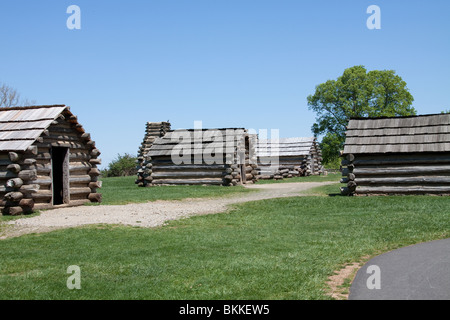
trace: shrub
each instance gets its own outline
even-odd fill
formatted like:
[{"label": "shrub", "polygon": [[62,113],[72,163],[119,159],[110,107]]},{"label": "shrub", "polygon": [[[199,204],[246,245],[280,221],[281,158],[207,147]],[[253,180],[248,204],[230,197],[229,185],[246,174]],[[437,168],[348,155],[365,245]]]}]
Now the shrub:
[{"label": "shrub", "polygon": [[103,177],[111,177],[128,176],[137,175],[136,162],[137,158],[129,154],[126,153],[123,155],[118,154],[116,159],[115,159],[109,163],[108,167],[101,172]]}]

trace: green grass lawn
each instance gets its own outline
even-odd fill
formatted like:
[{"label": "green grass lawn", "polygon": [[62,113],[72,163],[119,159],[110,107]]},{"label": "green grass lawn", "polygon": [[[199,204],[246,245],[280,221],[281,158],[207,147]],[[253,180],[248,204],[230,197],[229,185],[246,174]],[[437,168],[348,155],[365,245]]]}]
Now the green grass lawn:
[{"label": "green grass lawn", "polygon": [[[362,257],[421,242],[450,237],[450,197],[409,196],[401,197],[345,197],[309,196],[303,197],[267,200],[238,205],[230,212],[169,222],[167,226],[152,229],[109,226],[101,226],[57,231],[46,234],[30,235],[0,241],[0,298],[5,299],[327,299],[325,292],[327,278],[343,264],[358,260]],[[81,290],[70,291],[66,288],[67,268],[70,264],[81,267]]]},{"label": "green grass lawn", "polygon": [[325,176],[324,175],[316,176],[318,175],[303,177],[298,177],[288,178],[281,180],[276,180],[272,179],[266,180],[260,180],[256,183],[258,184],[262,184],[283,183],[304,182],[317,182],[334,181],[338,182],[342,177],[342,173],[332,173]]},{"label": "green grass lawn", "polygon": [[103,186],[100,190],[103,198],[101,204],[106,205],[118,205],[132,203],[140,203],[159,200],[179,200],[189,198],[197,198],[220,197],[240,193],[251,192],[255,190],[246,189],[241,186],[230,187],[216,186],[175,186],[139,187],[134,183],[136,176],[128,177],[102,178]]}]

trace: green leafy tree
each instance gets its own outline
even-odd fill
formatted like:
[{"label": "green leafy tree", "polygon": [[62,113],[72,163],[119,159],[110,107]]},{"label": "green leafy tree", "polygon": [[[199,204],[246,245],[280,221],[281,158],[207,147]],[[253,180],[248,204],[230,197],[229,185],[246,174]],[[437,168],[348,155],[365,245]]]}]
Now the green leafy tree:
[{"label": "green leafy tree", "polygon": [[102,171],[102,177],[111,177],[128,176],[137,175],[136,162],[137,158],[132,156],[126,153],[123,155],[118,154],[116,158],[112,161],[111,161],[106,169]]},{"label": "green leafy tree", "polygon": [[339,150],[342,146],[342,139],[338,135],[334,133],[328,132],[323,138],[321,144],[320,144],[322,152],[322,156],[324,160],[324,166],[328,169],[339,169],[340,165],[339,157],[336,156],[336,150]]},{"label": "green leafy tree", "polygon": [[339,156],[339,151],[344,145],[346,127],[350,118],[416,115],[416,110],[412,107],[413,97],[407,87],[406,82],[392,70],[376,70],[367,72],[365,66],[355,66],[345,70],[342,76],[335,80],[329,80],[317,86],[315,93],[307,98],[309,109],[316,113],[316,123],[311,127],[315,136],[325,135],[321,145],[325,163],[335,161]]}]

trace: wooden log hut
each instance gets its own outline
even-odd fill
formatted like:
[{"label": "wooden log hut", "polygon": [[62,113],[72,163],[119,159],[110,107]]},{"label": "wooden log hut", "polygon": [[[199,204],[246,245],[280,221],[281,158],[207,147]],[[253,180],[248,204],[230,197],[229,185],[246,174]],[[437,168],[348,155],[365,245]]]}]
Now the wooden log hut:
[{"label": "wooden log hut", "polygon": [[308,138],[294,138],[264,139],[258,140],[258,146],[257,151],[258,163],[259,179],[279,179],[296,177],[300,176],[319,175],[325,172],[322,163],[322,157],[320,148],[315,137]]},{"label": "wooden log hut", "polygon": [[342,172],[343,178],[340,182],[346,185],[340,189],[343,195],[393,195],[420,194],[450,195],[450,114],[435,114],[418,116],[385,118],[350,119],[347,129],[345,145],[342,154]]},{"label": "wooden log hut", "polygon": [[12,215],[18,215],[40,209],[49,209],[59,206],[72,206],[79,205],[89,202],[101,202],[101,195],[96,189],[101,188],[101,182],[97,180],[100,173],[97,167],[102,162],[98,158],[100,151],[96,148],[95,143],[78,122],[77,117],[71,113],[69,107],[62,105],[40,106],[8,108],[0,108],[0,208],[3,214]]},{"label": "wooden log hut", "polygon": [[136,182],[140,186],[175,185],[213,185],[234,186],[240,184],[252,183],[256,181],[257,169],[255,150],[254,135],[249,135],[246,129],[238,128],[230,128],[226,129],[214,129],[172,130],[160,138],[156,139],[146,156]]}]

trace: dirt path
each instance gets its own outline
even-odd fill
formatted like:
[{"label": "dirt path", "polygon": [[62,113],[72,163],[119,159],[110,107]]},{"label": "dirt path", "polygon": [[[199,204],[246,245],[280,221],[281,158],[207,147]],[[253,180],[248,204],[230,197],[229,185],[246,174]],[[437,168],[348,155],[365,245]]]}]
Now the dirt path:
[{"label": "dirt path", "polygon": [[161,226],[167,221],[198,215],[217,213],[226,211],[229,205],[233,204],[266,199],[299,196],[306,190],[319,186],[333,183],[335,182],[311,182],[307,183],[287,183],[248,185],[246,188],[259,189],[259,192],[255,192],[230,196],[225,198],[204,199],[187,199],[175,201],[158,201],[145,203],[124,205],[86,206],[55,209],[42,212],[39,216],[11,221],[3,223],[8,225],[0,236],[0,240],[25,234],[46,232],[58,229],[97,224],[120,224],[133,226],[150,227]]}]

